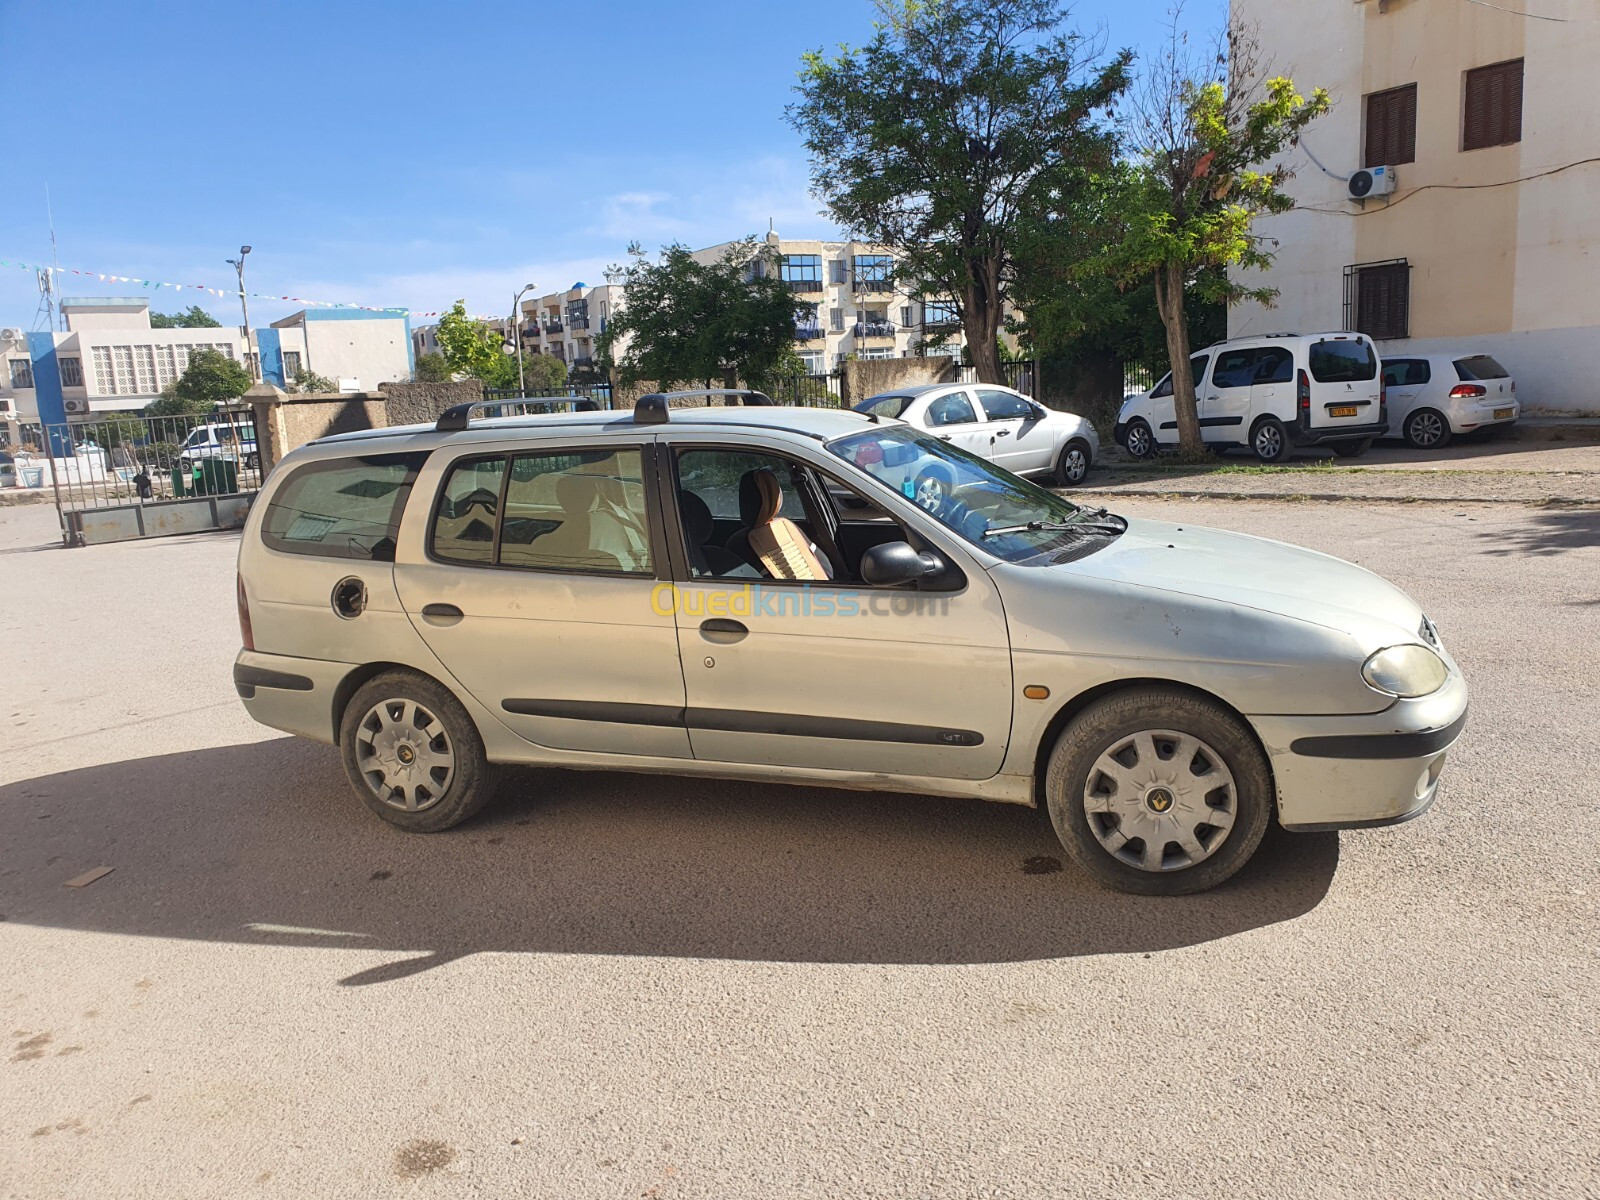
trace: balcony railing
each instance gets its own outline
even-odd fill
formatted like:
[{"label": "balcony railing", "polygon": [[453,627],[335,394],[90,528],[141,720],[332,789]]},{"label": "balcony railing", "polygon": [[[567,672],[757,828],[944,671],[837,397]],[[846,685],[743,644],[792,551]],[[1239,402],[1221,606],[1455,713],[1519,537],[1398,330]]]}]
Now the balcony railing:
[{"label": "balcony railing", "polygon": [[821,279],[792,279],[787,281],[792,291],[808,293],[820,292],[824,289]]},{"label": "balcony railing", "polygon": [[563,330],[563,323],[559,320],[548,320],[544,322],[544,332],[548,335],[560,334]]},{"label": "balcony railing", "polygon": [[894,290],[892,282],[888,278],[874,277],[858,277],[855,286],[855,290],[865,293],[887,293]]},{"label": "balcony railing", "polygon": [[570,329],[575,331],[580,330],[587,330],[589,327],[589,322],[587,317],[569,317],[567,322]]},{"label": "balcony railing", "polygon": [[867,321],[865,322],[857,322],[854,327],[855,336],[867,338],[892,338],[896,335],[893,323],[886,321]]},{"label": "balcony railing", "polygon": [[824,332],[819,323],[812,322],[810,323],[797,323],[795,329],[794,340],[808,341],[824,337]]}]

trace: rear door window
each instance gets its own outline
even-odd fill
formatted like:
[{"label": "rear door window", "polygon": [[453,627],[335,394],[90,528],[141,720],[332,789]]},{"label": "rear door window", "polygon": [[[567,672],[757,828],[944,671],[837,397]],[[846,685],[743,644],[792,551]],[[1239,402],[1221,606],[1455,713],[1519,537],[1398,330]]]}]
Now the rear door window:
[{"label": "rear door window", "polygon": [[945,396],[939,397],[930,402],[927,411],[927,422],[929,426],[938,427],[977,422],[977,417],[969,398],[965,392],[956,392]]},{"label": "rear door window", "polygon": [[426,453],[356,456],[310,463],[295,470],[273,494],[266,507],[262,527],[263,542],[273,549],[290,553],[344,559],[392,562],[401,518],[411,488]]},{"label": "rear door window", "polygon": [[1241,387],[1249,387],[1254,381],[1255,371],[1264,351],[1256,347],[1220,351],[1212,376],[1212,386],[1221,389]]},{"label": "rear door window", "polygon": [[1383,362],[1383,381],[1386,386],[1399,387],[1427,384],[1431,377],[1430,365],[1426,359],[1400,359]]},{"label": "rear door window", "polygon": [[1352,382],[1376,379],[1378,371],[1378,359],[1370,343],[1363,338],[1325,339],[1311,343],[1309,354],[1309,365],[1312,378],[1318,382]]},{"label": "rear door window", "polygon": [[1258,357],[1254,382],[1260,384],[1292,383],[1294,367],[1293,353],[1289,349],[1279,346],[1271,346],[1260,349]]},{"label": "rear door window", "polygon": [[994,389],[979,389],[977,394],[988,419],[994,421],[1013,419],[1030,419],[1034,417],[1033,410],[1023,398],[1010,392]]},{"label": "rear door window", "polygon": [[1465,381],[1495,380],[1509,378],[1509,372],[1490,355],[1474,355],[1455,360],[1454,364],[1459,379]]}]

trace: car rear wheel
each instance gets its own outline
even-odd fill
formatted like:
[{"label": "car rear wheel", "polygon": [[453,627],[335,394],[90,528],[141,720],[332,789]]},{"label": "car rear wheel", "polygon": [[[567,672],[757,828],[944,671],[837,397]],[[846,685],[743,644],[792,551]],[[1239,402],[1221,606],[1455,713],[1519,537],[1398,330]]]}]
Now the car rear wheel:
[{"label": "car rear wheel", "polygon": [[1052,824],[1071,859],[1098,881],[1117,890],[1148,895],[1180,895],[1219,885],[1245,865],[1261,843],[1271,816],[1273,786],[1265,755],[1240,721],[1216,702],[1175,688],[1143,687],[1121,692],[1089,705],[1060,734],[1047,765],[1046,797]]},{"label": "car rear wheel", "polygon": [[1451,435],[1449,424],[1443,415],[1433,409],[1418,409],[1407,416],[1403,428],[1404,438],[1411,447],[1424,450],[1442,449],[1449,443]]},{"label": "car rear wheel", "polygon": [[1065,445],[1057,461],[1055,472],[1056,483],[1062,487],[1075,486],[1082,483],[1086,476],[1090,466],[1090,450],[1088,444],[1081,439],[1074,438]]},{"label": "car rear wheel", "polygon": [[1152,458],[1156,451],[1156,444],[1150,426],[1141,419],[1136,419],[1128,426],[1125,437],[1125,448],[1131,457],[1138,459]]},{"label": "car rear wheel", "polygon": [[1367,453],[1372,444],[1372,438],[1364,438],[1355,440],[1329,443],[1329,447],[1337,457],[1346,458],[1352,458],[1359,457]]},{"label": "car rear wheel", "polygon": [[491,795],[493,782],[482,741],[469,715],[452,694],[437,682],[412,672],[398,671],[382,673],[359,688],[347,705],[342,719],[341,748],[346,772],[357,793],[373,812],[392,824],[412,832],[437,832],[466,820],[482,808]]},{"label": "car rear wheel", "polygon": [[1273,417],[1268,416],[1260,419],[1254,427],[1251,436],[1251,447],[1258,459],[1263,462],[1273,463],[1280,462],[1288,458],[1292,450],[1287,431],[1282,423]]}]

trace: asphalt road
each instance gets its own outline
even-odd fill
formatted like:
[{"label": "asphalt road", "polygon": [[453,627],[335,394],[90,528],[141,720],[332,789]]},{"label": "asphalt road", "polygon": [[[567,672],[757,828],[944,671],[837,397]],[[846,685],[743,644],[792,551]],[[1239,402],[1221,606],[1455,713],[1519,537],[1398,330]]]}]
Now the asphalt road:
[{"label": "asphalt road", "polygon": [[[1396,830],[1277,837],[1234,883],[1205,896],[1163,901],[1106,894],[1068,869],[1039,813],[976,803],[596,774],[522,772],[486,816],[445,836],[410,837],[380,823],[348,791],[333,752],[252,726],[232,693],[234,538],[214,535],[68,551],[53,548],[50,508],[0,511],[0,1063],[0,1196],[1097,1197],[1590,1196],[1600,1193],[1600,999],[1597,636],[1600,632],[1600,512],[1516,507],[1126,500],[1118,509],[1245,529],[1333,551],[1386,574],[1424,602],[1473,682],[1473,717],[1432,814]],[[82,889],[64,883],[102,865],[115,870]]]}]

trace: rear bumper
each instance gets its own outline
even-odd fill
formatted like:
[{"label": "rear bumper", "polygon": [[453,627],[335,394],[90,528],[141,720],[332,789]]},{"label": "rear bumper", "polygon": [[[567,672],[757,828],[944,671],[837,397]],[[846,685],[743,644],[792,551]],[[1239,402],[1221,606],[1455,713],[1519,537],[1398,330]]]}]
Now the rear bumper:
[{"label": "rear bumper", "polygon": [[1383,713],[1344,717],[1251,717],[1267,750],[1277,783],[1280,823],[1287,829],[1301,832],[1378,827],[1402,823],[1421,815],[1434,803],[1448,752],[1457,743],[1467,724],[1467,687],[1459,673],[1453,672],[1448,683],[1431,697],[1398,701]]},{"label": "rear bumper", "polygon": [[1381,421],[1376,423],[1325,428],[1321,427],[1309,428],[1297,422],[1290,432],[1291,441],[1297,448],[1335,442],[1350,441],[1387,436],[1387,421]]},{"label": "rear bumper", "polygon": [[[1481,404],[1474,402],[1454,402],[1446,412],[1453,433],[1464,433],[1494,425],[1515,423],[1520,414],[1520,402],[1514,399],[1500,404]],[[1495,412],[1510,409],[1510,416],[1496,417]]]},{"label": "rear bumper", "polygon": [[334,699],[339,685],[355,668],[355,664],[298,658],[241,650],[232,669],[235,687],[249,715],[259,723],[329,745],[336,741]]}]

